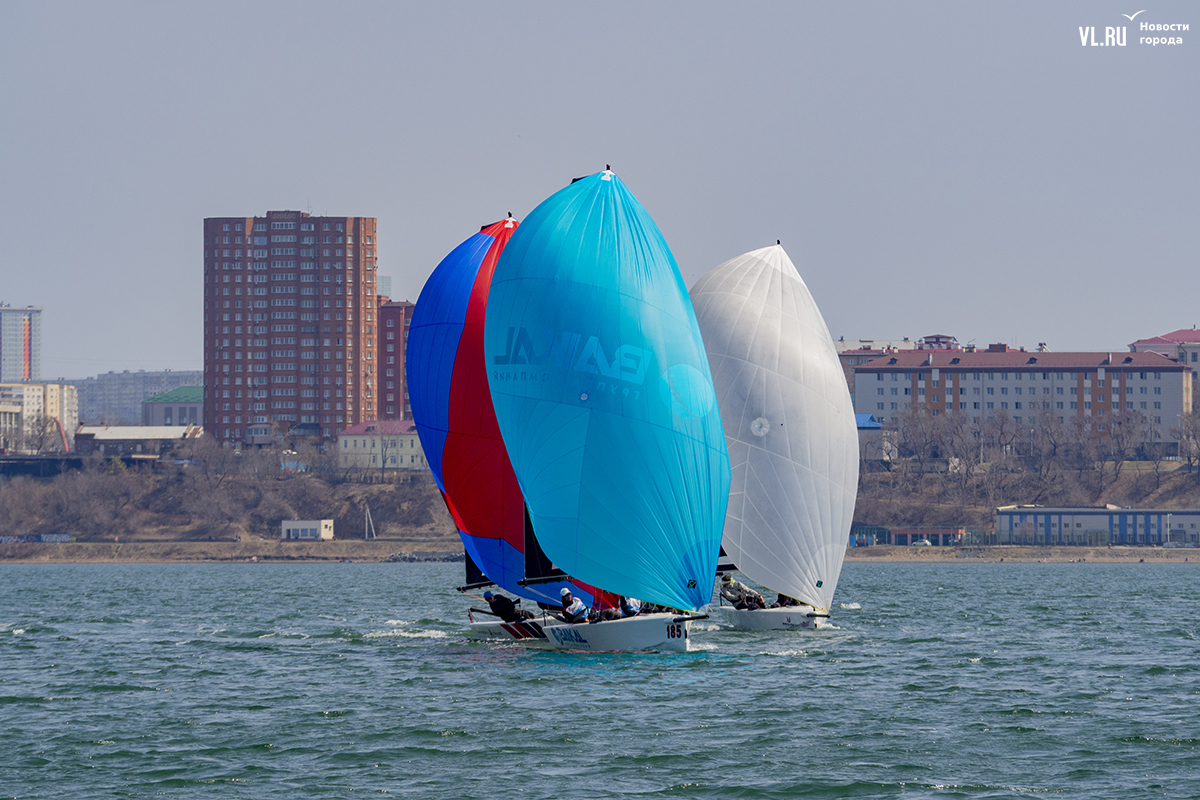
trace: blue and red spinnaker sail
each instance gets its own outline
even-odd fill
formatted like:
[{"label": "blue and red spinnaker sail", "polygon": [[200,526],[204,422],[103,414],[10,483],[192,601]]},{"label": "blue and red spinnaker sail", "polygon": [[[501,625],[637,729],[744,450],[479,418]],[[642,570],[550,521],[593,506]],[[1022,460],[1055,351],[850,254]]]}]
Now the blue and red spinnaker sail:
[{"label": "blue and red spinnaker sail", "polygon": [[492,275],[498,259],[518,223],[510,218],[487,226],[454,249],[433,272],[421,292],[410,325],[406,356],[407,378],[413,415],[427,460],[461,536],[467,554],[490,580],[506,591],[530,599],[556,605],[563,585],[587,602],[592,599],[584,586],[556,581],[520,586],[526,568],[526,520],[524,499],[501,437],[491,399],[483,350],[484,317]]}]

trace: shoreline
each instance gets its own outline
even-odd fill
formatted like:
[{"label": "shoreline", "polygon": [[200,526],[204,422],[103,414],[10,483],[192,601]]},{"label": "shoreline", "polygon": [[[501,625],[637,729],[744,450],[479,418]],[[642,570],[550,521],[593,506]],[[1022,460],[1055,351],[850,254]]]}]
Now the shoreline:
[{"label": "shoreline", "polygon": [[[307,541],[303,542],[251,538],[238,541],[157,541],[40,543],[0,543],[0,564],[187,563],[326,563],[357,562],[365,563],[462,561],[462,550],[437,550],[433,543],[399,539]],[[1161,563],[1200,564],[1200,549],[1126,546],[1100,547],[1074,546],[1040,546],[924,547],[877,545],[868,547],[847,548],[845,563]]]},{"label": "shoreline", "polygon": [[919,547],[887,545],[847,548],[845,563],[1116,563],[1161,563],[1200,564],[1200,549],[1117,545],[1111,547],[1026,545],[1005,545],[954,547]]},{"label": "shoreline", "polygon": [[353,562],[374,563],[420,561],[462,561],[462,550],[452,551],[431,548],[430,543],[407,540],[360,540],[290,541],[248,538],[236,541],[156,541],[44,543],[40,542],[0,543],[0,563],[46,564],[51,563],[91,564],[102,563],[332,563]]}]

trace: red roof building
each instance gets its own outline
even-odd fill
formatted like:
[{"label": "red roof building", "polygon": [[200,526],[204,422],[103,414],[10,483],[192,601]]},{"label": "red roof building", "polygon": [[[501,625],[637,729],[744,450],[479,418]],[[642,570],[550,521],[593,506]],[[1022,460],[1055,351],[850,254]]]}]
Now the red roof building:
[{"label": "red roof building", "polygon": [[1195,379],[1200,368],[1200,330],[1194,328],[1179,330],[1131,343],[1129,347],[1131,352],[1154,352],[1179,361],[1189,366]]},{"label": "red roof building", "polygon": [[1200,344],[1200,331],[1194,327],[1190,329],[1181,329],[1148,339],[1140,340],[1130,345],[1131,350],[1138,351],[1145,349],[1136,346],[1143,343],[1151,343],[1158,342],[1176,344],[1185,344],[1189,343]]},{"label": "red roof building", "polygon": [[854,369],[861,364],[866,364],[878,357],[900,351],[941,349],[946,350],[962,350],[955,337],[944,334],[930,334],[913,342],[907,336],[901,340],[881,340],[863,339],[847,342],[844,337],[835,342],[838,352],[838,356],[852,396],[855,392]]},{"label": "red roof building", "polygon": [[1170,440],[1170,429],[1179,424],[1179,415],[1192,409],[1193,375],[1183,364],[1155,352],[1029,352],[994,343],[986,350],[964,351],[901,351],[883,356],[855,369],[855,412],[893,418],[919,408],[932,416],[959,413],[975,424],[996,413],[1006,413],[1019,423],[1036,425],[1039,414],[1052,413],[1064,421],[1068,415],[1087,420],[1098,434],[1107,435],[1112,417],[1123,412],[1138,412],[1145,416],[1165,440]]},{"label": "red roof building", "polygon": [[339,467],[347,469],[424,469],[428,468],[414,422],[410,420],[373,420],[360,423],[342,431],[337,436],[337,450]]}]

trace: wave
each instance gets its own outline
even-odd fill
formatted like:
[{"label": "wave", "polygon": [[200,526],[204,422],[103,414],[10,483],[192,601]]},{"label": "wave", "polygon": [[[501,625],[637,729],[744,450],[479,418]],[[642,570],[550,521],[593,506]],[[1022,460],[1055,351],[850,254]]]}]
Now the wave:
[{"label": "wave", "polygon": [[363,639],[394,638],[429,639],[440,639],[449,638],[451,635],[443,631],[431,630],[392,630],[390,631],[372,631],[363,635]]}]

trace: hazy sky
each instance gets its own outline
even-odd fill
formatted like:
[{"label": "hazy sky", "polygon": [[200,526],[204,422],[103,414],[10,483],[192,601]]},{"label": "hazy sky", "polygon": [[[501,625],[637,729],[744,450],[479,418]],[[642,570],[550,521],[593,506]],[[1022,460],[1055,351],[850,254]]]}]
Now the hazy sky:
[{"label": "hazy sky", "polygon": [[[689,285],[719,262],[780,239],[813,292],[834,337],[896,338],[946,332],[968,342],[1092,350],[1122,349],[1131,341],[1200,322],[1196,286],[1200,261],[1200,3],[1150,0],[1067,2],[506,3],[31,2],[0,3],[0,302],[43,307],[43,374],[78,378],[110,370],[202,368],[202,219],[287,209],[378,217],[380,272],[393,277],[393,297],[414,300],[438,260],[467,236],[510,211],[519,218],[570,180],[611,165],[658,222]],[[1175,47],[1139,44],[1141,22],[1192,24]],[[1079,27],[1127,27],[1125,47],[1082,46]]]}]

